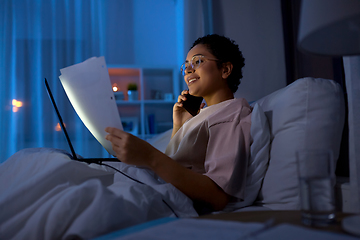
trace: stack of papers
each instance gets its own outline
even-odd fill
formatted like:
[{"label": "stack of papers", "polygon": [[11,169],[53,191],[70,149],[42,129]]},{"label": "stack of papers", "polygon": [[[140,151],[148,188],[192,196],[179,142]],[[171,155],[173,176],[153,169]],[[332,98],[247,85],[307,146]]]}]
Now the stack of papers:
[{"label": "stack of papers", "polygon": [[70,101],[76,112],[84,124],[92,134],[99,142],[111,155],[115,156],[115,153],[112,149],[111,143],[105,139],[106,134],[105,129],[107,127],[114,127],[123,130],[122,124],[112,88],[108,71],[104,57],[93,57],[81,63],[70,66],[60,70],[61,74],[59,77],[61,82]]}]

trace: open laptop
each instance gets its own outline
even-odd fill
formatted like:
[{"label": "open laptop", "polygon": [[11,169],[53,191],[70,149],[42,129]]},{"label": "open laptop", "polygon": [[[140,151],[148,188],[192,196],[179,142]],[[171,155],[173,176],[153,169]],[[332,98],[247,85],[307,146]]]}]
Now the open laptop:
[{"label": "open laptop", "polygon": [[103,162],[116,162],[120,161],[116,158],[78,158],[72,144],[70,139],[63,121],[60,113],[58,109],[54,98],[47,80],[45,77],[44,82],[45,80],[45,85],[47,92],[55,110],[62,130],[65,135],[66,140],[69,146],[71,151],[72,159],[78,161],[89,163],[95,163],[100,164]]}]

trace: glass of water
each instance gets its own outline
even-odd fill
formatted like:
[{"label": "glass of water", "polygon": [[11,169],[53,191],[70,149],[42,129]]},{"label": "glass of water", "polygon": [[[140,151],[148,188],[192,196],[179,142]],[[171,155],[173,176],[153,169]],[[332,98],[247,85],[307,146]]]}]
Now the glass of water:
[{"label": "glass of water", "polygon": [[299,179],[301,209],[302,221],[305,225],[316,226],[327,226],[330,224],[335,222],[335,199],[334,195],[335,173],[333,155],[331,150],[302,150],[297,152],[297,163]]}]

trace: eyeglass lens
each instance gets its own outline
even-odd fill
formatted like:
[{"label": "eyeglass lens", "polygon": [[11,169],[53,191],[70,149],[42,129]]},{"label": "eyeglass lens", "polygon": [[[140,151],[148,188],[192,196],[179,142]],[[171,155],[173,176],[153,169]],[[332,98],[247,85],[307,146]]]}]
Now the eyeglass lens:
[{"label": "eyeglass lens", "polygon": [[190,66],[193,70],[194,68],[194,70],[198,68],[202,62],[201,56],[197,56],[193,57],[190,61],[191,62],[186,62],[183,64],[182,64],[181,68],[181,72],[184,77],[186,74],[186,69]]}]

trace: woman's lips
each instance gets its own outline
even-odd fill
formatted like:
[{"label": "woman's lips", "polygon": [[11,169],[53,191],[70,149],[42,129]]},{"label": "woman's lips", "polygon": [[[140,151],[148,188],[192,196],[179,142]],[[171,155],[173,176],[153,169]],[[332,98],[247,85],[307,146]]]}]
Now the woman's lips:
[{"label": "woman's lips", "polygon": [[193,83],[199,79],[195,77],[190,77],[188,80],[188,85],[192,84]]}]

